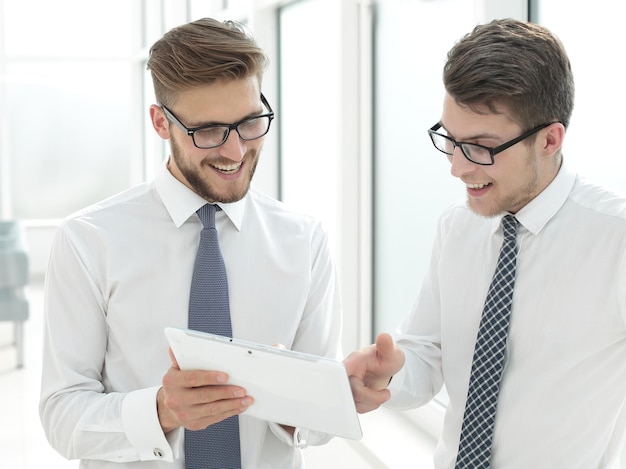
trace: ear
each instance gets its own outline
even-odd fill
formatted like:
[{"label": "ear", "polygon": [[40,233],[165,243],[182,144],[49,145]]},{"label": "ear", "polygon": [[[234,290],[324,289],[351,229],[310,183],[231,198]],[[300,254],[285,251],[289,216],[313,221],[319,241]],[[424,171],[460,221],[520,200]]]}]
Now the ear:
[{"label": "ear", "polygon": [[154,104],[150,106],[149,112],[152,124],[156,132],[162,139],[167,140],[170,138],[169,126],[169,122],[165,116],[163,109],[159,106]]},{"label": "ear", "polygon": [[546,127],[544,137],[539,139],[542,147],[541,150],[542,154],[548,156],[552,156],[561,149],[565,134],[565,129],[562,123],[557,122]]}]

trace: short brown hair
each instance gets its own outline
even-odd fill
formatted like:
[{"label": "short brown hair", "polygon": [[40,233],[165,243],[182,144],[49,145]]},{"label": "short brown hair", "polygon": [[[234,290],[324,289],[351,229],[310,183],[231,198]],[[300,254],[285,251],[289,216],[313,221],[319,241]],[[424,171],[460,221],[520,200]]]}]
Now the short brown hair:
[{"label": "short brown hair", "polygon": [[512,118],[527,130],[544,123],[558,121],[568,128],[574,101],[574,80],[569,60],[561,41],[545,28],[535,24],[511,19],[503,19],[476,26],[473,31],[465,36],[449,51],[443,75],[445,89],[459,104],[467,106],[476,111],[486,106],[490,112],[498,112],[499,106],[504,105]]},{"label": "short brown hair", "polygon": [[241,79],[256,75],[261,83],[263,72],[268,62],[268,58],[241,24],[230,21],[222,22],[209,18],[205,18],[174,28],[168,32],[151,47],[146,68],[151,71],[156,99],[161,104],[172,105],[178,93],[198,86],[207,85],[220,81],[228,81]]}]

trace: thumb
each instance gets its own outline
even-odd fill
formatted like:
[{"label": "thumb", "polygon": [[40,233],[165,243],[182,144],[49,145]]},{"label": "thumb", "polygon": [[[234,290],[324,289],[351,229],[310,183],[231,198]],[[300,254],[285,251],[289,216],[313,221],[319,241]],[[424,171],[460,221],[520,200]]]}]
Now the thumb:
[{"label": "thumb", "polygon": [[393,354],[394,350],[394,342],[390,334],[386,333],[382,333],[377,336],[376,342],[376,347],[377,355],[381,358],[388,358]]},{"label": "thumb", "polygon": [[180,369],[174,354],[171,348],[171,347],[168,349],[170,358],[172,363],[172,368],[179,369]]}]

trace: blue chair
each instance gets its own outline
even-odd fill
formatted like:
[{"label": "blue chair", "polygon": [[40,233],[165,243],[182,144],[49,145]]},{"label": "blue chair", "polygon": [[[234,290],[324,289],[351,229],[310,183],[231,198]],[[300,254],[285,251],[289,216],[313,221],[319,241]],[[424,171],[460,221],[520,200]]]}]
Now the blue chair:
[{"label": "blue chair", "polygon": [[24,291],[29,281],[29,263],[24,231],[20,223],[16,221],[0,221],[0,321],[12,321],[14,325],[14,342],[17,353],[17,367],[22,368],[24,362],[23,323],[29,318],[29,305]]}]

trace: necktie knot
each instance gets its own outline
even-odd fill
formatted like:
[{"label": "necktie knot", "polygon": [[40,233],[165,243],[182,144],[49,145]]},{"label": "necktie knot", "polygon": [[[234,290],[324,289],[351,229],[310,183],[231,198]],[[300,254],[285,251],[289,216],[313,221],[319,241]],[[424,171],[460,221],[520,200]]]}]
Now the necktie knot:
[{"label": "necktie knot", "polygon": [[518,224],[517,219],[512,215],[505,215],[502,219],[503,232],[505,240],[510,240],[516,236],[516,232]]},{"label": "necktie knot", "polygon": [[206,204],[196,211],[196,212],[200,219],[205,229],[210,229],[215,228],[215,221],[216,205],[212,204]]}]

